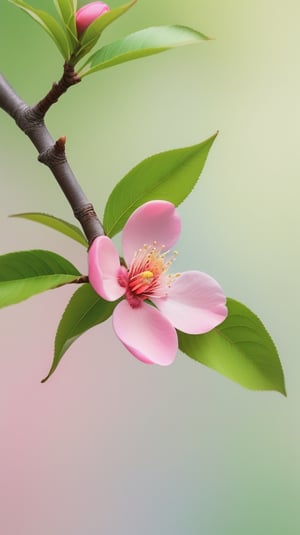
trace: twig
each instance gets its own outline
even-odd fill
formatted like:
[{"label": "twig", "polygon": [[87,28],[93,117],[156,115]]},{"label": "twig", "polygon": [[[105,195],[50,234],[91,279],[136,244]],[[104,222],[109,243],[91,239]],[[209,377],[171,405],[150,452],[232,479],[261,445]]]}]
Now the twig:
[{"label": "twig", "polygon": [[64,71],[62,76],[58,83],[54,83],[51,89],[45,97],[35,105],[33,109],[37,115],[44,117],[47,112],[52,105],[57,102],[61,95],[65,93],[70,87],[80,82],[82,80],[74,70],[74,67],[66,62],[64,65]]},{"label": "twig", "polygon": [[65,86],[66,81],[56,84],[45,97],[36,106],[30,107],[17,95],[0,73],[0,107],[14,119],[19,127],[30,139],[38,151],[39,154],[38,159],[50,168],[68,201],[73,210],[74,215],[79,221],[90,245],[96,237],[104,234],[103,228],[96,214],[92,205],[88,200],[77,180],[68,163],[65,153],[65,145],[66,139],[63,135],[55,143],[44,123],[44,118],[45,114],[49,108],[70,85]]}]

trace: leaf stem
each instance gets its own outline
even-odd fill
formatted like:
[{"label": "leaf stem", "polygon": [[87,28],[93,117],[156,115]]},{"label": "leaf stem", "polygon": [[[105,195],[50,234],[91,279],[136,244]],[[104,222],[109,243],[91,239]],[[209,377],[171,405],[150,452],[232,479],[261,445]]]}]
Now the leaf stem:
[{"label": "leaf stem", "polygon": [[19,128],[28,136],[39,153],[38,160],[49,167],[73,210],[74,215],[79,221],[90,245],[96,237],[104,234],[103,228],[92,205],[88,200],[77,180],[67,160],[65,152],[65,145],[66,139],[63,135],[55,143],[44,122],[44,118],[45,114],[49,108],[69,86],[65,86],[63,82],[57,84],[56,88],[51,90],[38,104],[32,107],[28,106],[15,92],[2,75],[0,73],[0,107],[15,120]]},{"label": "leaf stem", "polygon": [[84,284],[89,282],[89,279],[87,275],[82,275],[78,277],[71,281],[62,283],[56,286],[55,289],[56,289],[63,286],[71,284]]}]

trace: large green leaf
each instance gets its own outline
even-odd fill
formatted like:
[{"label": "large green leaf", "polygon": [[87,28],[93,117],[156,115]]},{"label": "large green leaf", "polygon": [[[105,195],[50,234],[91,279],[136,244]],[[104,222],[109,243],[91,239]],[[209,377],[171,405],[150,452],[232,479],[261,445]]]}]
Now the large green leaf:
[{"label": "large green leaf", "polygon": [[77,226],[51,215],[42,213],[30,212],[32,213],[24,213],[14,214],[9,217],[16,217],[25,219],[40,223],[53,229],[54,229],[78,242],[88,248],[88,243],[85,237],[81,231]]},{"label": "large green leaf", "polygon": [[[55,370],[64,354],[77,338],[92,327],[103,322],[110,317],[117,302],[109,302],[102,299],[92,288],[89,284],[84,284],[75,292],[66,308],[59,325],[56,336],[55,343],[54,357],[52,365],[48,374],[41,382],[45,382]],[[99,346],[101,345],[99,340]]]},{"label": "large green leaf", "polygon": [[124,14],[135,4],[137,0],[131,0],[130,2],[110,10],[99,17],[95,21],[89,25],[80,38],[80,48],[74,59],[74,63],[76,63],[90,51],[94,47],[101,35],[104,29],[118,18]]},{"label": "large green leaf", "polygon": [[225,321],[211,332],[203,335],[190,335],[178,331],[179,347],[185,354],[247,388],[255,390],[274,390],[286,395],[283,371],[275,345],[260,319],[244,305],[232,299],[227,300],[229,314]]},{"label": "large green leaf", "polygon": [[2,307],[17,303],[39,293],[76,280],[80,274],[76,268],[67,260],[59,255],[50,251],[42,250],[32,250],[10,253],[0,256],[0,307]]},{"label": "large green leaf", "polygon": [[116,186],[110,195],[105,208],[104,217],[104,227],[107,235],[111,237],[120,231],[133,211],[142,204],[148,201],[157,199],[170,201],[177,206],[184,200],[194,187],[201,173],[210,149],[216,136],[215,135],[201,143],[190,147],[172,150],[154,155],[144,160],[131,170]]},{"label": "large green leaf", "polygon": [[176,47],[198,43],[209,39],[207,36],[190,28],[182,26],[160,26],[156,27],[151,27],[138,31],[108,45],[102,47],[90,57],[79,71],[82,77],[97,71],[126,62],[132,60],[163,52]]},{"label": "large green leaf", "polygon": [[8,0],[12,3],[23,10],[33,18],[37,23],[41,25],[43,29],[47,32],[55,43],[64,58],[64,59],[68,59],[70,55],[70,52],[68,39],[61,26],[54,17],[50,15],[50,14],[39,9],[36,9],[26,3],[22,0]]}]

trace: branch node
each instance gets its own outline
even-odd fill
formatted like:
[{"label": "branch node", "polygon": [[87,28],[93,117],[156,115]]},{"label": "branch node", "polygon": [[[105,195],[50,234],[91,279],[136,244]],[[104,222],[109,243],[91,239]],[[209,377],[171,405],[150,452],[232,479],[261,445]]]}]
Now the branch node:
[{"label": "branch node", "polygon": [[84,230],[89,242],[89,247],[95,238],[99,236],[104,235],[104,231],[102,226],[100,222],[97,217],[97,215],[92,204],[88,203],[73,211],[74,215],[79,221],[81,225]]},{"label": "branch node", "polygon": [[44,123],[43,118],[37,113],[35,109],[27,105],[21,105],[15,113],[14,117],[18,127],[22,129],[24,133],[30,137],[30,133],[35,130],[39,128],[44,128]]},{"label": "branch node", "polygon": [[38,161],[50,167],[55,165],[60,164],[66,163],[65,149],[65,145],[66,137],[62,135],[56,142],[56,143],[46,150],[40,153],[38,157]]},{"label": "branch node", "polygon": [[93,205],[89,203],[85,205],[84,206],[74,210],[74,216],[81,222],[86,222],[91,219],[95,219],[96,215]]},{"label": "branch node", "polygon": [[71,86],[76,84],[80,82],[81,80],[80,76],[74,71],[74,66],[69,64],[70,63],[65,62],[64,67],[64,72],[61,81],[62,85],[64,85],[66,91],[70,86]]}]

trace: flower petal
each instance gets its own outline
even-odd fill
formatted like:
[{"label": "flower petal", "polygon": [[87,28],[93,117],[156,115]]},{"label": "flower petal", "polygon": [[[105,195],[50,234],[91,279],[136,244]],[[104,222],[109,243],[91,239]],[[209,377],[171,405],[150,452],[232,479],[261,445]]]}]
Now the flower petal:
[{"label": "flower petal", "polygon": [[141,302],[140,306],[136,308],[131,307],[125,299],[118,304],[113,313],[113,325],[116,335],[129,351],[138,359],[148,364],[157,364],[165,366],[170,364],[174,361],[178,347],[177,333],[167,319],[165,319],[157,309],[150,305]]},{"label": "flower petal", "polygon": [[89,275],[89,281],[93,288],[100,296],[109,301],[113,301],[119,298],[125,293],[125,289],[119,285],[117,276],[120,266],[119,254],[112,241],[112,240],[105,236],[100,236],[95,239],[90,247],[88,255]]},{"label": "flower petal", "polygon": [[99,17],[105,13],[109,11],[109,7],[104,3],[99,1],[99,2],[95,1],[85,5],[78,10],[76,14],[76,21],[77,31],[79,35],[95,20]]},{"label": "flower petal", "polygon": [[165,245],[167,249],[173,246],[176,242],[180,234],[181,226],[180,218],[173,204],[169,202],[160,200],[147,202],[134,211],[126,223],[123,232],[122,239],[123,253],[128,266],[131,263],[134,253],[145,244],[150,245],[156,240],[158,246]]},{"label": "flower petal", "polygon": [[167,298],[157,299],[152,299],[161,312],[170,322],[174,327],[186,333],[193,334],[202,334],[208,332],[218,325],[223,322],[227,315],[226,298],[222,289],[218,283],[211,277],[205,273],[194,271],[189,271],[181,274],[172,284],[169,290]]}]

